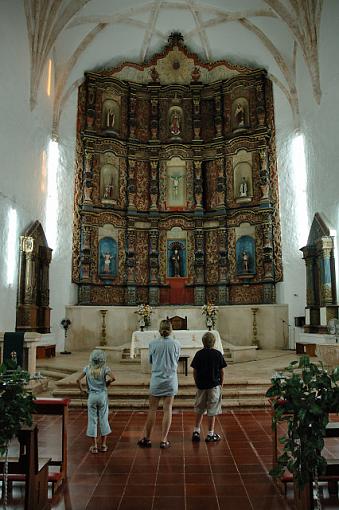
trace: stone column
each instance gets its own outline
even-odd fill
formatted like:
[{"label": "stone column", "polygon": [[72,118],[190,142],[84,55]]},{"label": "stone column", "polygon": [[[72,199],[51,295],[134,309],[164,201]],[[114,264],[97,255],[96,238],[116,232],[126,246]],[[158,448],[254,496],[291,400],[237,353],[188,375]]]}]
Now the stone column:
[{"label": "stone column", "polygon": [[195,283],[194,304],[202,306],[205,302],[205,279],[204,274],[205,256],[204,237],[203,224],[202,220],[196,220],[195,225],[195,260],[194,264],[195,268]]},{"label": "stone column", "polygon": [[268,214],[263,218],[264,222],[262,226],[262,232],[263,254],[263,258],[264,280],[267,282],[274,282],[274,273],[273,250],[273,235],[272,218],[270,214]]},{"label": "stone column", "polygon": [[137,98],[133,95],[130,92],[129,101],[129,136],[132,140],[136,138],[135,132],[136,126],[136,108]]},{"label": "stone column", "polygon": [[218,301],[219,305],[228,304],[229,300],[229,289],[227,285],[227,237],[226,226],[220,226],[218,233],[219,257],[219,277],[218,290],[219,296]]},{"label": "stone column", "polygon": [[149,280],[150,284],[149,291],[149,301],[150,305],[155,306],[159,305],[160,301],[159,282],[159,237],[158,220],[153,219],[151,222],[151,228],[149,233],[150,243],[149,266]]},{"label": "stone column", "polygon": [[322,237],[317,243],[317,250],[319,259],[319,263],[320,287],[320,302],[321,306],[336,304],[336,296],[334,291],[333,293],[333,289],[335,289],[335,279],[333,278],[334,274],[332,276],[332,267],[334,267],[333,260],[333,241],[331,237]]},{"label": "stone column", "polygon": [[159,193],[158,184],[158,162],[157,160],[155,161],[150,161],[151,169],[150,194],[150,201],[151,203],[150,208],[150,212],[154,212],[153,213],[158,211],[158,191]]},{"label": "stone column", "polygon": [[316,297],[315,290],[314,273],[313,268],[316,261],[315,250],[310,246],[306,246],[301,249],[303,253],[303,257],[305,261],[306,269],[306,303],[308,307],[316,305]]},{"label": "stone column", "polygon": [[90,282],[90,266],[92,257],[91,254],[91,228],[87,226],[83,226],[82,230],[81,239],[81,244],[80,267],[80,278],[82,282]]},{"label": "stone column", "polygon": [[22,237],[22,249],[25,254],[26,268],[25,275],[24,290],[24,304],[36,304],[36,265],[35,242],[32,237]]},{"label": "stone column", "polygon": [[198,161],[194,160],[193,162],[194,166],[194,183],[195,205],[195,214],[199,215],[203,214],[202,193],[203,195],[202,174],[202,161]]},{"label": "stone column", "polygon": [[136,188],[135,173],[136,160],[132,159],[128,159],[128,183],[127,187],[128,197],[128,213],[132,213],[136,212],[135,199]]},{"label": "stone column", "polygon": [[85,151],[84,163],[83,180],[83,204],[90,205],[92,204],[92,196],[93,186],[92,182],[93,174],[93,155]]},{"label": "stone column", "polygon": [[267,153],[266,149],[261,149],[259,153],[260,161],[259,176],[260,174],[260,187],[261,193],[260,204],[266,206],[270,204],[270,192],[269,171],[269,167],[267,157]]},{"label": "stone column", "polygon": [[222,136],[222,117],[221,98],[220,93],[217,93],[214,98],[215,114],[215,137],[218,138]]},{"label": "stone column", "polygon": [[193,125],[193,142],[201,142],[201,94],[202,84],[196,83],[192,83],[191,85],[193,100],[193,105],[192,103],[193,109],[192,113]]},{"label": "stone column", "polygon": [[151,119],[150,117],[150,142],[159,142],[159,96],[160,84],[152,84],[147,86],[150,92]]},{"label": "stone column", "polygon": [[127,236],[126,243],[127,247],[126,252],[126,262],[127,288],[127,292],[126,301],[128,305],[136,305],[136,295],[135,272],[135,246],[136,238],[134,220],[129,219],[127,229]]},{"label": "stone column", "polygon": [[218,169],[217,186],[218,198],[218,202],[217,209],[220,210],[224,210],[225,208],[225,191],[226,187],[225,182],[224,161],[221,157],[216,163]]}]

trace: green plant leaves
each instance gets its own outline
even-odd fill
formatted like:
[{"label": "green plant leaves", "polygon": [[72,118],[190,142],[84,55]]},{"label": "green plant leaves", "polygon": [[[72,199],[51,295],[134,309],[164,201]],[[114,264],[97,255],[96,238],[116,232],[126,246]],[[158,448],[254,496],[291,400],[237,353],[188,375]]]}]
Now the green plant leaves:
[{"label": "green plant leaves", "polygon": [[337,368],[330,373],[325,370],[322,364],[318,365],[311,362],[308,356],[301,356],[299,360],[294,361],[278,376],[272,377],[272,385],[267,391],[266,396],[272,399],[273,414],[272,421],[272,427],[283,421],[287,422],[287,432],[279,441],[284,445],[283,452],[278,458],[278,463],[270,472],[272,476],[280,477],[287,468],[293,475],[298,485],[302,487],[313,478],[315,471],[322,473],[326,467],[326,461],[321,454],[324,444],[329,412],[339,412],[339,388],[336,383],[339,379],[339,369]]},{"label": "green plant leaves", "polygon": [[32,421],[33,401],[33,397],[31,393],[25,385],[29,379],[29,373],[20,369],[12,370],[8,370],[3,365],[0,368],[0,454],[3,455],[6,451],[9,442],[18,432],[23,425],[31,425]]}]

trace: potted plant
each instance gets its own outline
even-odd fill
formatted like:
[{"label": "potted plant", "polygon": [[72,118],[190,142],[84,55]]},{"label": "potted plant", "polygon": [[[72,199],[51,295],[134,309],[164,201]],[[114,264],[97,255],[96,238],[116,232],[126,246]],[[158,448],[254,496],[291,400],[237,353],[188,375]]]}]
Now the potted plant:
[{"label": "potted plant", "polygon": [[[283,446],[283,450],[270,474],[275,477],[281,477],[286,469],[292,474],[295,486],[295,500],[298,508],[314,508],[312,493],[312,486],[314,481],[317,489],[318,475],[323,474],[326,468],[326,460],[322,455],[322,451],[330,412],[337,412],[339,408],[339,369],[337,368],[330,372],[324,369],[323,365],[311,363],[308,356],[303,356],[297,361],[293,361],[284,371],[277,374],[271,380],[272,384],[265,395],[272,399],[273,413],[273,424],[275,428],[279,422],[287,422],[287,433],[279,439]],[[317,498],[319,502],[319,494],[317,490]]]},{"label": "potted plant", "polygon": [[7,502],[8,449],[10,441],[15,437],[23,425],[32,425],[33,397],[27,386],[30,377],[29,373],[19,368],[14,369],[10,369],[4,364],[0,366],[0,455],[5,456],[4,475],[4,503],[6,508]]},{"label": "potted plant", "polygon": [[216,318],[218,311],[218,307],[212,303],[209,303],[202,306],[201,313],[206,316],[206,325],[209,330],[214,329],[215,327],[216,322]]},{"label": "potted plant", "polygon": [[140,304],[136,312],[139,316],[139,324],[142,331],[144,327],[148,328],[151,324],[151,315],[153,311],[151,306],[147,304]]}]

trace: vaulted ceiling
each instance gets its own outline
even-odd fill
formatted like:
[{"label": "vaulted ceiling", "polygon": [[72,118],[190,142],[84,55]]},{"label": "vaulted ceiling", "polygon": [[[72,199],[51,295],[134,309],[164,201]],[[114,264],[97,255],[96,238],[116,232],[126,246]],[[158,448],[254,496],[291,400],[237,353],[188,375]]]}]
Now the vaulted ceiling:
[{"label": "vaulted ceiling", "polygon": [[206,62],[225,59],[233,63],[265,68],[273,82],[285,95],[291,107],[295,125],[298,125],[299,112],[296,82],[296,60],[299,55],[303,58],[311,80],[314,99],[319,104],[321,96],[319,73],[318,48],[319,30],[323,0],[123,0],[33,0],[24,0],[31,54],[31,109],[36,103],[40,81],[49,58],[53,59],[55,74],[54,103],[54,128],[57,132],[60,115],[70,96],[82,81],[85,71],[106,67],[112,67],[122,62],[129,61],[140,63],[146,61],[166,44],[170,33],[174,31],[181,33],[188,48],[199,55]]}]

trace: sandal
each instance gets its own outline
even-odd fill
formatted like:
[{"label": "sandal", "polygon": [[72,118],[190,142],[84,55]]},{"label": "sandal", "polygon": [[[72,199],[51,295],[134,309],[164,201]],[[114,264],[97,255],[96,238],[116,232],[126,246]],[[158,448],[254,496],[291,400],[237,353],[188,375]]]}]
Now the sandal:
[{"label": "sandal", "polygon": [[145,437],[141,439],[137,442],[137,445],[141,448],[148,448],[152,446],[151,441]]},{"label": "sandal", "polygon": [[89,449],[89,452],[93,454],[97,454],[98,453],[98,449],[97,447],[92,445]]},{"label": "sandal", "polygon": [[108,450],[108,446],[106,445],[102,445],[99,447],[99,451],[102,452],[107,452]]},{"label": "sandal", "polygon": [[170,441],[161,441],[160,444],[160,448],[162,449],[166,449],[170,447],[171,446]]},{"label": "sandal", "polygon": [[212,435],[208,434],[205,440],[205,442],[215,442],[220,441],[221,437],[219,434],[215,433]]}]

